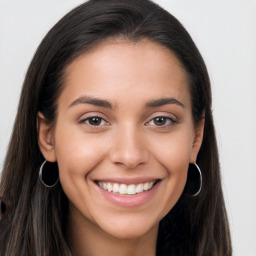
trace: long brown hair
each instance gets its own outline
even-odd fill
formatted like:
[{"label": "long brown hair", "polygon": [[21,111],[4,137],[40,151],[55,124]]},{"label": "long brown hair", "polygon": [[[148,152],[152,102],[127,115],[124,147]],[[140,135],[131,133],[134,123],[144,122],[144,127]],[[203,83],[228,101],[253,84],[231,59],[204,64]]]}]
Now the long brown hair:
[{"label": "long brown hair", "polygon": [[38,180],[38,168],[44,159],[38,147],[36,118],[38,111],[42,112],[48,121],[53,124],[56,119],[57,99],[60,95],[67,65],[78,56],[98,44],[110,38],[123,37],[131,41],[138,41],[145,38],[162,45],[171,50],[181,62],[190,79],[190,90],[192,101],[193,118],[196,126],[205,116],[205,128],[202,146],[199,152],[197,162],[201,168],[203,177],[203,186],[200,194],[196,197],[190,197],[183,194],[175,206],[160,223],[157,247],[157,255],[166,255],[227,256],[231,255],[231,245],[229,229],[221,186],[219,162],[211,106],[211,92],[210,83],[206,67],[202,58],[191,37],[177,19],[154,3],[147,0],[91,0],[74,9],[60,20],[49,32],[40,44],[30,65],[24,82],[15,123],[3,169],[0,187],[0,196],[4,199],[6,212],[0,222],[0,256],[19,256],[32,255],[38,256],[55,255],[66,256],[71,255],[65,239],[65,226],[68,207],[68,201],[60,184],[51,189],[44,187]]}]

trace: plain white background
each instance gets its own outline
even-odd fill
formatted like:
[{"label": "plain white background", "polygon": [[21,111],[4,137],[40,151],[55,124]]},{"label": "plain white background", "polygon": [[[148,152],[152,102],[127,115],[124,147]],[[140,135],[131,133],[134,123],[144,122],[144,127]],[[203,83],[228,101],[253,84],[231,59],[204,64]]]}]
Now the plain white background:
[{"label": "plain white background", "polygon": [[[256,256],[256,170],[255,166],[256,152],[255,146],[256,142],[256,103],[255,99],[256,89],[256,1],[248,0],[158,0],[155,1],[172,13],[180,20],[190,33],[206,61],[212,83],[213,99],[213,110],[219,147],[223,181],[223,186],[233,239],[234,256]],[[46,32],[70,9],[84,1],[78,0],[46,0],[42,1],[0,0],[0,171],[2,167],[13,124],[18,103],[21,86],[29,63],[36,49]]]}]

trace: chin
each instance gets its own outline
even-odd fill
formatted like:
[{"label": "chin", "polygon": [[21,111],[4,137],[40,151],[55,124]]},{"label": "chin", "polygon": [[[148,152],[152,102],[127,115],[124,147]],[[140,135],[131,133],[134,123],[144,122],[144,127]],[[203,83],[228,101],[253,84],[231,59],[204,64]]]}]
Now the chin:
[{"label": "chin", "polygon": [[120,239],[137,239],[142,237],[147,236],[147,234],[152,232],[152,230],[155,230],[156,235],[158,231],[159,222],[153,222],[140,220],[136,219],[126,218],[125,222],[124,219],[120,220],[121,221],[114,220],[114,224],[111,222],[100,225],[100,228],[106,233],[115,238]]}]

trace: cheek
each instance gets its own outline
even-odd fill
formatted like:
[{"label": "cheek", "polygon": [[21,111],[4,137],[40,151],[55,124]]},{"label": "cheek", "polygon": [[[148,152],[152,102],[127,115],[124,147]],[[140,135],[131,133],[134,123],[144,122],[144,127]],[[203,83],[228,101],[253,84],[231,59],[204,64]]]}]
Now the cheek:
[{"label": "cheek", "polygon": [[154,151],[153,155],[154,155],[157,162],[161,164],[164,168],[166,172],[167,176],[166,182],[166,192],[167,212],[172,208],[179,198],[183,191],[184,187],[186,183],[188,167],[191,153],[192,149],[192,144],[193,138],[189,132],[185,133],[181,133],[177,132],[170,135],[161,140],[158,140],[159,143],[155,143]]},{"label": "cheek", "polygon": [[159,140],[159,137],[157,143],[152,142],[152,145],[154,145],[154,152],[153,154],[160,163],[165,166],[168,171],[170,175],[179,174],[181,170],[189,164],[190,157],[192,150],[193,138],[190,132],[183,132],[178,131],[174,133],[167,136],[163,136],[163,138]]},{"label": "cheek", "polygon": [[89,191],[90,187],[88,182],[91,172],[93,173],[94,168],[104,160],[106,155],[106,149],[104,145],[107,141],[100,137],[86,134],[77,129],[67,129],[63,126],[60,126],[63,128],[56,131],[55,144],[55,148],[57,160],[59,168],[59,178],[63,189],[70,202],[75,205],[79,209],[82,204],[88,217],[93,216],[88,205],[91,199],[84,191]]},{"label": "cheek", "polygon": [[55,148],[57,160],[59,167],[60,176],[60,180],[64,182],[65,178],[74,179],[77,177],[86,176],[98,163],[104,159],[105,153],[104,140],[99,136],[92,136],[80,131],[73,129],[68,130],[62,129],[62,131],[57,131],[58,136],[56,138]]}]

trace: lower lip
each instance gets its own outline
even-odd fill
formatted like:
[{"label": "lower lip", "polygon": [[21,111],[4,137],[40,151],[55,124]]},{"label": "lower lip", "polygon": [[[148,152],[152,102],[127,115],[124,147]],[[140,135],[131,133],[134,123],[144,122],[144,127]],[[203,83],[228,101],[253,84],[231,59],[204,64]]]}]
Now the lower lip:
[{"label": "lower lip", "polygon": [[145,204],[151,200],[155,194],[160,184],[160,180],[158,183],[154,185],[151,189],[138,194],[132,195],[123,195],[113,193],[103,189],[96,184],[95,184],[98,188],[103,197],[112,203],[113,203],[121,207],[137,207]]}]

